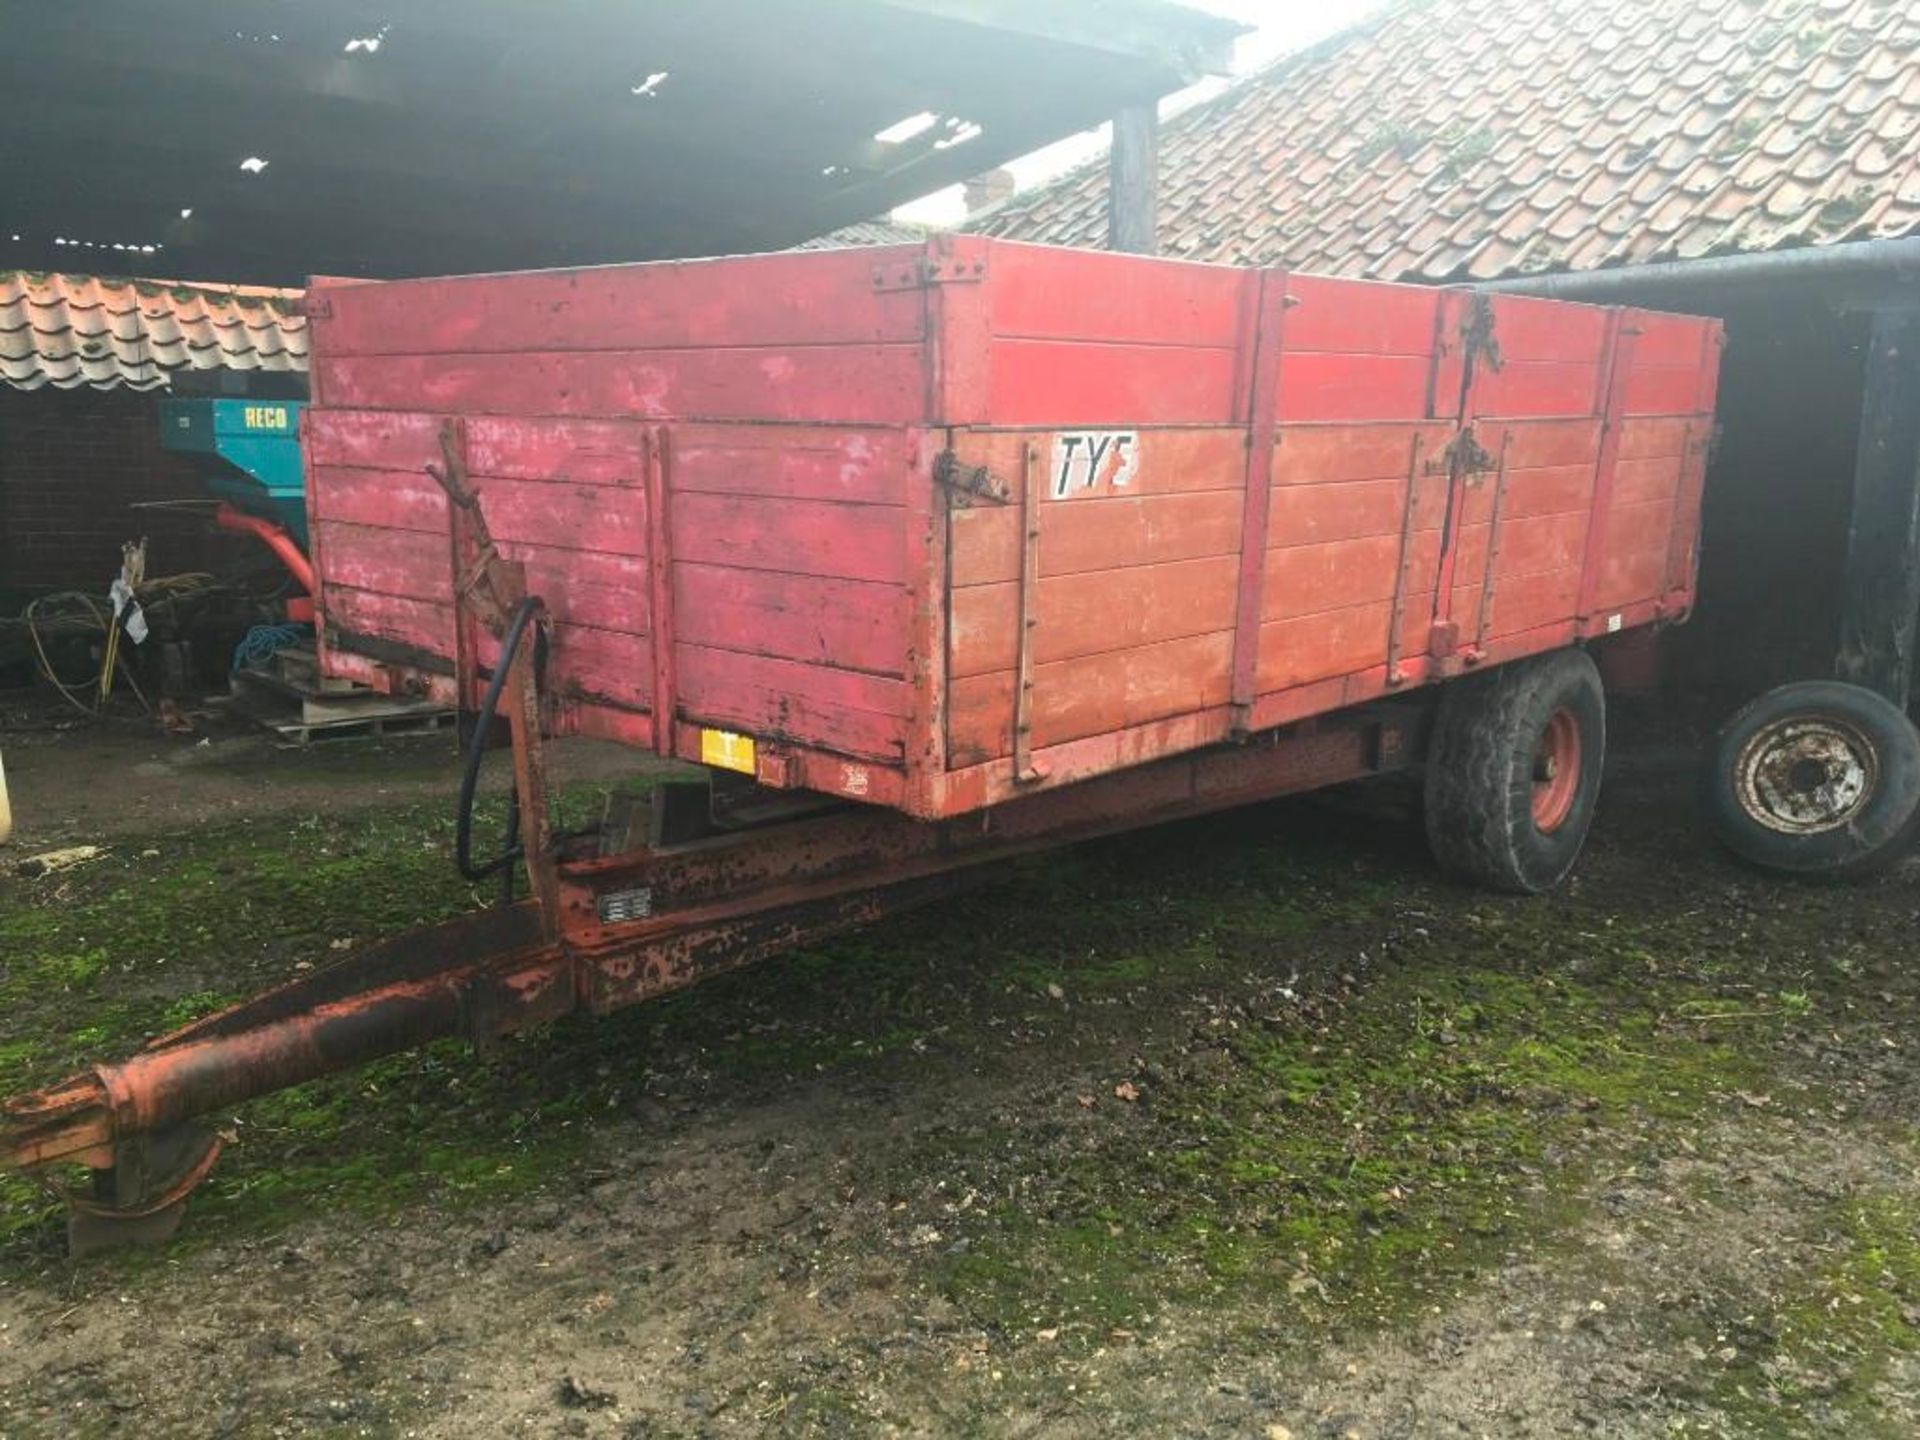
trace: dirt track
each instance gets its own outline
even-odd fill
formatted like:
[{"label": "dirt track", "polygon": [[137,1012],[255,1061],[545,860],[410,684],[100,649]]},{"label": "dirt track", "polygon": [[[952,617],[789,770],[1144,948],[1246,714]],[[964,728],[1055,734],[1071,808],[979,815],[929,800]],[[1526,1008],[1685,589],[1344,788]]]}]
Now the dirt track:
[{"label": "dirt track", "polygon": [[[598,1026],[565,1027],[484,1060],[442,1049],[241,1111],[233,1150],[171,1251],[69,1265],[49,1207],[22,1185],[0,1192],[0,1435],[382,1435],[1905,1436],[1920,1430],[1920,1197],[1913,869],[1862,892],[1782,888],[1733,868],[1708,848],[1664,782],[1615,786],[1572,892],[1547,902],[1492,901],[1436,882],[1411,834],[1296,804],[1135,837],[1024,865],[996,888]],[[432,752],[363,752],[351,767],[277,788],[271,766],[211,825],[194,814],[190,781],[165,816],[119,828],[107,856],[67,875],[0,881],[0,1055],[10,1087],[127,1045],[164,1018],[326,957],[337,945],[474,902],[443,870],[445,761]],[[149,755],[90,749],[89,784],[109,797]]]}]

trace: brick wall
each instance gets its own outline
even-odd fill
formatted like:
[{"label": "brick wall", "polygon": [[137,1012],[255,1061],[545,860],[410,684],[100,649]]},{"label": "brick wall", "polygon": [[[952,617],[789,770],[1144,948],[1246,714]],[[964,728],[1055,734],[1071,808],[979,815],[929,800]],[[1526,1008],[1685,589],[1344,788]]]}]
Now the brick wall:
[{"label": "brick wall", "polygon": [[149,540],[148,574],[159,575],[214,568],[233,553],[233,540],[212,534],[203,518],[131,509],[135,502],[205,496],[192,461],[160,449],[156,406],[163,392],[40,389],[29,393],[0,385],[0,590],[78,588],[102,592],[118,570],[121,542],[146,535]]}]

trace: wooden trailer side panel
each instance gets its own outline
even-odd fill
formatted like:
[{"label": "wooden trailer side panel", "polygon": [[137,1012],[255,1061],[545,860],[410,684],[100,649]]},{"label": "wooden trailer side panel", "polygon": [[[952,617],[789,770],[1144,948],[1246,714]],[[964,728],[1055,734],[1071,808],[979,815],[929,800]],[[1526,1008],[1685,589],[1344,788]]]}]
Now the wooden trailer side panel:
[{"label": "wooden trailer side panel", "polygon": [[1621,324],[1633,334],[1620,405],[1621,435],[1610,504],[1596,525],[1595,542],[1605,555],[1595,577],[1593,603],[1598,612],[1615,613],[1655,600],[1666,615],[1684,615],[1693,604],[1702,488],[1713,432],[1722,331],[1710,321],[1644,311],[1625,311]]},{"label": "wooden trailer side panel", "polygon": [[1086,432],[964,432],[955,439],[958,456],[1035,489],[1033,589],[1023,605],[1026,504],[961,508],[951,515],[947,742],[950,765],[957,769],[1013,754],[1023,618],[1031,647],[1031,743],[1042,748],[1158,721],[1191,711],[1222,710],[1233,629],[1244,474],[1244,432],[1229,428],[1131,430],[1132,474],[1077,483],[1085,464],[1073,453]]},{"label": "wooden trailer side panel", "polygon": [[[1072,280],[1079,261],[1138,266],[1127,258],[995,250],[987,284],[993,367],[1014,341],[1074,367],[1072,383],[1036,386],[1014,414],[1033,429],[955,430],[954,450],[965,464],[982,465],[1015,497],[1007,506],[969,504],[952,515],[949,763],[957,773],[945,801],[955,809],[1006,790],[1016,740],[1024,725],[1051,778],[1085,773],[1228,737],[1242,592],[1262,278],[1215,267],[1158,265],[1115,309]],[[1454,426],[1432,412],[1455,402],[1436,392],[1438,292],[1314,278],[1286,277],[1286,344],[1278,352],[1275,450],[1252,667],[1264,692],[1382,667],[1396,614],[1404,651],[1422,648],[1429,627],[1447,487],[1433,476]],[[1112,374],[1128,390],[1157,374],[1158,356],[1206,374],[1205,403],[1170,390],[1127,413],[1081,402]],[[1027,506],[1034,494],[1032,588],[1022,593]],[[1209,370],[1195,358],[1209,334],[1235,363]],[[1023,673],[1020,638],[1028,635],[1030,665]],[[1010,271],[1019,293],[998,290]]]},{"label": "wooden trailer side panel", "polygon": [[[553,691],[576,727],[639,744],[651,743],[649,584],[644,438],[641,427],[621,422],[475,418],[468,426],[467,457],[474,483],[485,494],[488,521],[505,555],[525,562],[530,590],[547,598],[556,620],[550,677]],[[445,496],[425,468],[439,459],[440,417],[427,413],[309,410],[305,448],[321,639],[331,672],[387,688],[403,682],[444,703],[456,704],[452,556]],[[480,664],[491,666],[497,646],[483,633],[476,648]]]},{"label": "wooden trailer side panel", "polygon": [[[932,578],[908,511],[927,508],[931,483],[917,425],[928,409],[926,293],[918,286],[922,247],[315,288],[316,392],[309,460],[325,655],[331,670],[384,686],[421,687],[451,703],[456,645],[446,501],[427,473],[444,419],[466,420],[471,474],[494,534],[554,616],[551,674],[556,726],[699,757],[704,726],[901,768],[911,747],[911,591]],[[691,743],[654,719],[663,708],[694,728]],[[915,284],[893,284],[895,265],[908,266]],[[478,661],[491,664],[492,641],[478,637]]]},{"label": "wooden trailer side panel", "polygon": [[758,776],[941,817],[1286,723],[1578,640],[1683,614],[1692,602],[1700,488],[1711,421],[1719,328],[1711,322],[1537,300],[1023,246],[962,235],[909,247],[416,282],[316,284],[309,466],[324,657],[333,672],[453,698],[456,642],[447,504],[425,471],[447,418],[464,420],[469,465],[496,537],[550,606],[555,724],[698,760],[716,754]]},{"label": "wooden trailer side panel", "polygon": [[[1715,325],[1513,297],[1285,275],[1282,320],[1263,319],[1259,274],[1230,277],[1204,267],[1156,266],[1109,316],[1098,286],[1075,285],[1068,258],[994,250],[985,280],[992,428],[955,428],[955,453],[998,479],[1014,503],[967,503],[951,517],[949,776],[940,807],[951,812],[1232,735],[1241,605],[1256,606],[1249,729],[1279,724],[1674,613],[1690,584],[1701,450],[1710,417]],[[1018,346],[1049,357],[1014,397],[993,387],[1014,324]],[[1074,468],[1065,451],[1122,443],[1130,448],[1119,485]],[[1203,354],[1208,333],[1235,335],[1237,401]],[[1250,585],[1240,553],[1258,500],[1265,501],[1264,556]],[[1271,447],[1264,498],[1247,492],[1258,464],[1235,465],[1233,446]],[[1178,357],[1190,384],[1136,392],[1158,375],[1156,349]],[[1089,403],[1109,374],[1141,419]],[[1031,527],[1020,500],[1039,473]],[[1021,777],[1018,739],[1024,734],[1035,757]],[[997,280],[1011,270],[1020,293],[1003,298]]]},{"label": "wooden trailer side panel", "polygon": [[908,682],[912,599],[917,576],[908,490],[932,483],[916,469],[917,433],[909,430],[734,425],[673,426],[666,465],[673,592],[672,628],[677,716],[689,722],[831,751],[899,768],[907,762],[914,697]]},{"label": "wooden trailer side panel", "polygon": [[972,318],[978,329],[969,339],[981,348],[984,362],[976,396],[963,391],[947,396],[949,423],[988,423],[996,427],[1135,427],[1245,423],[1249,272],[1212,265],[1159,263],[1143,271],[1140,257],[1005,243],[985,252],[984,301]]},{"label": "wooden trailer side panel", "polygon": [[[674,427],[663,453],[672,661],[664,670],[657,662],[651,579],[655,558],[648,476],[649,427],[628,422],[475,417],[467,427],[470,474],[501,552],[526,564],[529,592],[541,596],[555,620],[549,674],[559,727],[655,747],[654,686],[666,674],[680,716],[705,724],[811,744],[884,763],[901,764],[906,750],[909,577],[903,483],[914,464],[911,431],[694,425]],[[446,499],[424,467],[438,458],[439,415],[331,410],[315,414],[308,433],[309,490],[325,644],[335,671],[385,686],[392,666],[410,670],[434,697],[455,704],[453,582]],[[482,634],[476,656],[490,667],[494,642]]]}]

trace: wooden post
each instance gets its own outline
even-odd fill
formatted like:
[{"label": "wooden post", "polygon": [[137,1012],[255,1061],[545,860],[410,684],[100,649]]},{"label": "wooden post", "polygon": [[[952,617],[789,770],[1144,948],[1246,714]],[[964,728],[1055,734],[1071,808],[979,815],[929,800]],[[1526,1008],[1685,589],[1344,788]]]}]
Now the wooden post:
[{"label": "wooden post", "polygon": [[1113,120],[1109,167],[1109,249],[1116,251],[1149,255],[1157,254],[1157,171],[1158,119],[1156,106],[1152,102],[1122,110]]},{"label": "wooden post", "polygon": [[1854,483],[1836,673],[1840,678],[1873,690],[1904,707],[1908,701],[1913,666],[1916,625],[1920,620],[1920,311],[1875,311],[1872,320]]}]

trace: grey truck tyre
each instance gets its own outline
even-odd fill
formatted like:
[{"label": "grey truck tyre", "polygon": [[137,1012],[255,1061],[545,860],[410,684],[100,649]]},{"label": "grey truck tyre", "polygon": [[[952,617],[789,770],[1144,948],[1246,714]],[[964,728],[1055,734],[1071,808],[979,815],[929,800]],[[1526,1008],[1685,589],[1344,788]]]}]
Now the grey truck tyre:
[{"label": "grey truck tyre", "polygon": [[1920,813],[1920,735],[1901,708],[1873,691],[1837,681],[1808,681],[1784,685],[1762,695],[1733,715],[1716,738],[1704,778],[1704,803],[1712,826],[1721,842],[1748,863],[1802,877],[1837,880],[1864,879],[1884,869],[1903,853]]},{"label": "grey truck tyre", "polygon": [[1585,651],[1570,649],[1520,661],[1447,684],[1441,692],[1425,766],[1425,825],[1431,849],[1441,868],[1458,879],[1508,893],[1535,894],[1555,887],[1573,867],[1590,828],[1600,784],[1605,752],[1605,702],[1599,671]]}]

